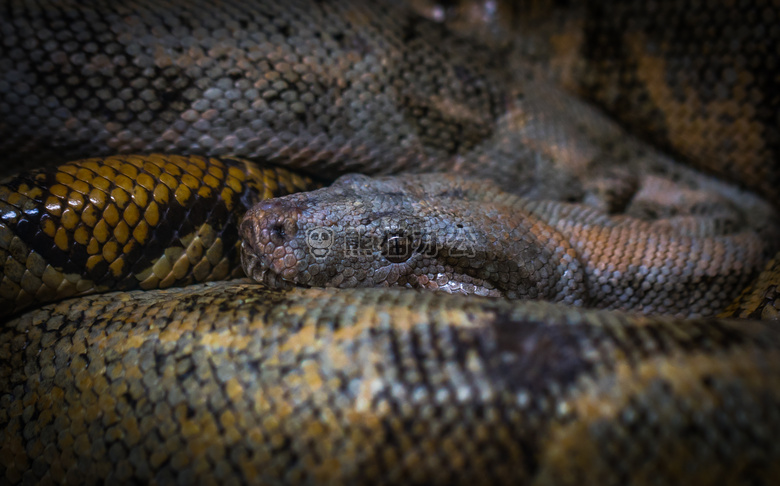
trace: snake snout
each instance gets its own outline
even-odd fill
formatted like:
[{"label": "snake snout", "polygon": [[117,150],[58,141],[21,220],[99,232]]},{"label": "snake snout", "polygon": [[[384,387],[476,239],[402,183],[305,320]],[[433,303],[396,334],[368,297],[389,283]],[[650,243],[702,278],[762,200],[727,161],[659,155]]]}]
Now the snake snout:
[{"label": "snake snout", "polygon": [[293,202],[281,198],[268,200],[257,204],[246,213],[239,227],[240,236],[242,240],[241,251],[242,264],[246,274],[258,281],[264,282],[274,288],[281,287],[285,284],[282,280],[294,278],[294,266],[292,262],[292,254],[295,243],[290,244],[298,232],[298,221],[301,215],[301,207]]},{"label": "snake snout", "polygon": [[240,235],[243,241],[243,245],[247,250],[251,250],[257,257],[267,259],[269,264],[290,251],[291,242],[295,239],[298,232],[298,222],[301,215],[302,208],[293,201],[289,201],[281,198],[264,201],[257,204],[246,213],[239,227]]},{"label": "snake snout", "polygon": [[274,199],[260,202],[247,212],[240,225],[240,232],[243,240],[254,247],[260,253],[268,253],[276,247],[285,245],[296,236],[298,230],[297,225],[301,212],[298,206],[283,199]]}]

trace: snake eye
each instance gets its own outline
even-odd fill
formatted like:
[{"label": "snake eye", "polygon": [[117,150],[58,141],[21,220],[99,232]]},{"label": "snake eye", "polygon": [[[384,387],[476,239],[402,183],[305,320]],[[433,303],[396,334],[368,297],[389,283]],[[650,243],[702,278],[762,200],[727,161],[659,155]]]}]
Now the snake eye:
[{"label": "snake eye", "polygon": [[413,247],[411,237],[403,235],[391,235],[385,239],[381,247],[382,254],[386,259],[392,263],[403,263],[411,257]]}]

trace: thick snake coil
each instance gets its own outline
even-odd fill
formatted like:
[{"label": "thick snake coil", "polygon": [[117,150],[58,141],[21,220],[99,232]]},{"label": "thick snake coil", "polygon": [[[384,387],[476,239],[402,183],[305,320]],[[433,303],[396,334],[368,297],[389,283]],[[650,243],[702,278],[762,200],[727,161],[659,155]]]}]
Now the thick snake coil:
[{"label": "thick snake coil", "polygon": [[212,482],[357,484],[773,484],[780,473],[780,369],[778,329],[761,322],[677,321],[566,309],[539,302],[516,305],[500,300],[461,300],[449,295],[382,290],[299,289],[283,293],[258,291],[257,284],[228,282],[160,291],[97,295],[32,311],[3,330],[3,427],[2,460],[5,481],[64,481]]},{"label": "thick snake coil", "polygon": [[[602,305],[574,295],[578,274],[614,309],[632,300],[615,270],[636,245],[647,250],[646,280],[634,292],[653,296],[648,312],[776,319],[780,305],[777,242],[777,100],[769,97],[775,58],[751,38],[775,39],[774,7],[747,6],[744,28],[729,23],[730,5],[690,7],[713,21],[666,22],[676,5],[618,7],[607,17],[597,1],[567,11],[530,9],[517,44],[494,42],[492,24],[477,22],[478,41],[465,36],[475,24],[449,31],[419,15],[436,16],[420,1],[414,11],[393,2],[323,1],[190,2],[133,0],[122,4],[12,1],[0,7],[0,152],[7,175],[0,188],[0,483],[495,484],[776,484],[780,476],[780,330],[772,321],[684,319],[399,289],[271,289],[247,280],[207,282],[240,276],[238,221],[253,203],[320,185],[292,168],[327,181],[349,170],[370,173],[446,171],[457,175],[416,177],[436,184],[471,176],[494,181],[473,194],[451,185],[433,202],[486,199],[491,190],[506,204],[480,215],[497,220],[536,220],[533,236],[557,258],[582,257],[581,269],[541,271],[563,283],[550,292],[571,304]],[[629,135],[594,108],[549,85],[549,78],[600,101],[631,124],[650,120],[643,135],[695,165],[732,178],[756,195],[696,172]],[[278,220],[266,226],[283,244],[263,245],[286,269],[297,267],[304,254],[286,245],[293,233]],[[712,280],[677,281],[680,268],[712,268]],[[681,80],[668,72],[696,62],[686,49],[702,52],[703,65]],[[349,281],[361,270],[340,259],[335,278]],[[669,246],[652,246],[654,230],[670,231]],[[699,48],[724,31],[734,42]],[[408,195],[396,189],[383,196],[383,203]],[[264,212],[285,205],[277,200],[258,205]],[[620,229],[625,246],[607,237]],[[312,204],[315,222],[324,211]]]}]

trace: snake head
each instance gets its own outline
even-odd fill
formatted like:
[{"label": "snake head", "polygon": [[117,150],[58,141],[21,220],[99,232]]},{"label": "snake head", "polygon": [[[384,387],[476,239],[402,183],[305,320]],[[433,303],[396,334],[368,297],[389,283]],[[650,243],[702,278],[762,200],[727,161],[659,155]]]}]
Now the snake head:
[{"label": "snake head", "polygon": [[248,276],[273,288],[288,288],[293,285],[324,287],[371,287],[407,284],[406,276],[412,274],[413,257],[424,249],[423,235],[424,225],[416,211],[408,194],[364,176],[355,174],[342,177],[326,189],[263,201],[247,212],[240,226],[242,241],[241,255],[243,268]]},{"label": "snake head", "polygon": [[300,193],[262,202],[249,211],[241,224],[243,266],[247,275],[273,288],[306,287],[374,287],[397,286],[438,290],[456,293],[555,300],[574,296],[565,282],[582,281],[579,263],[571,258],[571,249],[561,236],[553,237],[554,231],[532,217],[507,205],[507,196],[492,185],[441,174],[375,178],[359,175],[343,176],[330,187],[306,193]]}]

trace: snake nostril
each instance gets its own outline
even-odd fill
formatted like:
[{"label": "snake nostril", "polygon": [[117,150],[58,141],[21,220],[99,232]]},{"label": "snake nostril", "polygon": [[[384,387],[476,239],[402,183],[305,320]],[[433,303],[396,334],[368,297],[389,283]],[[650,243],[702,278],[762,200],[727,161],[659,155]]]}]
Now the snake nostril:
[{"label": "snake nostril", "polygon": [[[278,246],[286,244],[294,237],[297,231],[297,225],[301,210],[295,203],[281,199],[273,199],[260,202],[249,211],[241,228],[243,237],[263,246],[268,243]],[[245,228],[244,223],[251,223]]]},{"label": "snake nostril", "polygon": [[276,222],[271,226],[271,230],[274,236],[277,238],[281,239],[282,241],[286,240],[287,236],[284,225],[278,222]]}]

